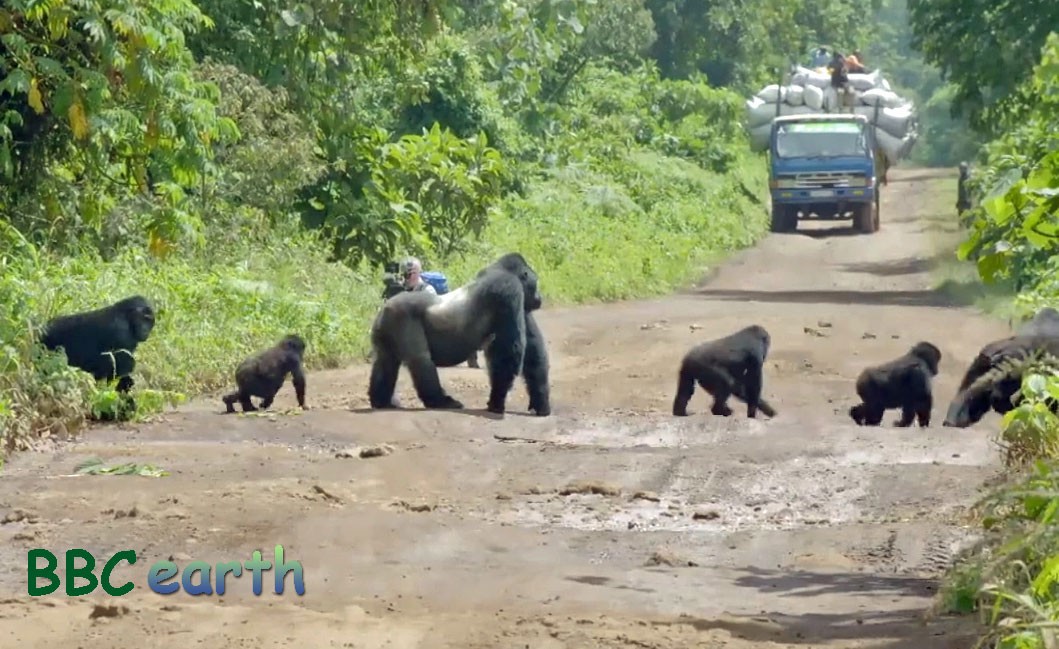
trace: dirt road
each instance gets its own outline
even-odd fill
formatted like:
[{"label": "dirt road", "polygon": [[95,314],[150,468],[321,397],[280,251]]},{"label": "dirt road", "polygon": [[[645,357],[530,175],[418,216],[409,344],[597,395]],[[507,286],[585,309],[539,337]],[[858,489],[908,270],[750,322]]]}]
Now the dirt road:
[{"label": "dirt road", "polygon": [[[841,224],[806,224],[731,259],[701,288],[653,301],[543,311],[540,318],[552,354],[554,414],[546,419],[523,416],[527,397],[519,384],[503,420],[457,411],[366,412],[366,365],[309,376],[310,412],[266,417],[221,416],[219,398],[194,403],[150,426],[93,429],[81,442],[53,454],[22,454],[6,466],[0,485],[0,594],[0,644],[13,647],[183,647],[201,643],[221,647],[660,647],[876,647],[916,649],[963,646],[965,628],[951,621],[920,621],[943,567],[966,535],[960,520],[998,464],[989,440],[997,415],[966,431],[939,426],[959,378],[979,346],[1008,332],[1006,323],[983,316],[934,292],[930,269],[952,218],[953,173],[895,169],[883,200],[881,232],[851,237]],[[685,420],[669,416],[679,357],[693,343],[730,332],[752,322],[763,324],[773,337],[764,390],[780,414],[775,420],[710,417],[707,398],[698,393]],[[854,398],[852,381],[863,366],[895,357],[921,338],[934,341],[944,353],[931,428],[895,429],[891,411],[880,428],[857,428],[845,415]],[[250,576],[232,580],[222,596],[154,595],[145,587],[148,566],[171,557],[178,563],[247,560],[257,548],[270,560],[275,543],[304,565],[307,593],[274,595],[269,572],[260,598],[251,593]],[[26,597],[26,551],[32,547],[89,549],[99,555],[132,547],[140,561],[116,570],[114,583],[132,579],[138,588],[125,598]],[[171,471],[169,477],[67,476],[91,455],[115,462],[149,462]],[[442,370],[442,380],[464,403],[485,406],[485,371],[462,367]],[[354,447],[389,444],[389,455],[360,459]],[[406,374],[399,393],[417,409]],[[288,386],[275,408],[294,405]]]}]

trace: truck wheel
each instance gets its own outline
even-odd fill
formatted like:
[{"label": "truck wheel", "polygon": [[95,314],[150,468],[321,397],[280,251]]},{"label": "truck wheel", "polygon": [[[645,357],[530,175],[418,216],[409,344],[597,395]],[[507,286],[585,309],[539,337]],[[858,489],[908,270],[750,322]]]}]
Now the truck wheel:
[{"label": "truck wheel", "polygon": [[870,234],[876,232],[879,228],[878,210],[874,201],[873,202],[860,206],[856,210],[854,214],[854,224],[857,230],[864,234]]},{"label": "truck wheel", "polygon": [[771,218],[771,231],[776,232],[787,232],[794,231],[797,227],[797,209],[791,206],[773,204]]}]

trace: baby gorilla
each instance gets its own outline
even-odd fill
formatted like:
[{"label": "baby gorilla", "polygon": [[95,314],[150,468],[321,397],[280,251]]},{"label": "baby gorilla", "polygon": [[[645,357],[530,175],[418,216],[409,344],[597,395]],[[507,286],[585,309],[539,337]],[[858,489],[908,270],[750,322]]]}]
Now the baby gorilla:
[{"label": "baby gorilla", "polygon": [[902,408],[902,415],[895,425],[908,428],[916,417],[921,428],[929,426],[933,402],[932,397],[932,378],[937,375],[941,356],[940,349],[928,342],[918,342],[907,353],[892,361],[863,370],[856,381],[856,390],[862,402],[850,408],[849,415],[859,425],[876,426],[880,424],[886,409]]},{"label": "baby gorilla", "polygon": [[306,346],[304,340],[298,335],[292,334],[286,336],[275,346],[245,359],[238,367],[235,374],[238,389],[224,396],[223,401],[226,407],[226,414],[235,412],[234,403],[239,402],[244,412],[259,410],[251,403],[251,395],[262,398],[260,409],[268,409],[273,402],[275,395],[283,385],[287,374],[291,375],[299,406],[305,410],[305,393],[306,383],[302,365],[302,359]]},{"label": "baby gorilla", "polygon": [[770,336],[764,328],[758,325],[751,325],[725,337],[699,344],[691,348],[681,360],[677,389],[672,406],[672,415],[677,416],[687,416],[687,406],[694,393],[696,383],[714,397],[711,413],[720,416],[729,416],[734,413],[727,403],[728,398],[733,396],[747,403],[747,417],[755,419],[758,409],[769,417],[776,417],[776,411],[761,395],[763,380],[762,367],[770,348]]}]

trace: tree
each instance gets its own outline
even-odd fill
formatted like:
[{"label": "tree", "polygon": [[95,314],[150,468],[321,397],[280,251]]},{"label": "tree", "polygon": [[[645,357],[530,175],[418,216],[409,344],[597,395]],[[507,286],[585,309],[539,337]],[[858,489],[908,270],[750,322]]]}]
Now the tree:
[{"label": "tree", "polygon": [[986,135],[995,135],[1003,128],[997,118],[1011,110],[1008,100],[1020,85],[1029,78],[1051,28],[1059,24],[1059,3],[1048,0],[907,0],[913,32],[912,46],[922,52],[926,61],[938,67],[946,79],[956,86],[952,104],[955,115],[967,114],[972,126]]}]

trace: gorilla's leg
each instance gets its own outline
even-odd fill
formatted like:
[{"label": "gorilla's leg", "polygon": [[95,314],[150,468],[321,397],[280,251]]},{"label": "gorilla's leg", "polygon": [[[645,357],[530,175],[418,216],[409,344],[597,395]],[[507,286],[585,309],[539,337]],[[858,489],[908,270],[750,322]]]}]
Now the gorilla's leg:
[{"label": "gorilla's leg", "polygon": [[387,409],[396,407],[395,390],[401,364],[399,358],[391,350],[381,346],[374,346],[374,357],[369,383],[369,396],[370,404],[373,409]]},{"label": "gorilla's leg", "polygon": [[732,394],[728,387],[732,382],[731,380],[714,376],[715,372],[710,372],[709,377],[703,377],[699,379],[699,383],[702,388],[711,394],[713,401],[710,412],[714,415],[727,417],[735,413],[727,403]]},{"label": "gorilla's leg", "polygon": [[545,340],[542,333],[531,312],[525,314],[526,340],[526,347],[522,369],[522,374],[529,397],[529,404],[528,408],[538,416],[549,416],[550,410],[549,365]]},{"label": "gorilla's leg", "polygon": [[695,388],[696,378],[693,371],[682,367],[679,373],[678,384],[672,407],[672,414],[675,416],[687,416],[687,406],[694,393]]},{"label": "gorilla's leg", "polygon": [[863,412],[865,425],[872,426],[879,426],[883,419],[886,409],[874,403],[866,404]]},{"label": "gorilla's leg", "polygon": [[402,345],[401,352],[405,357],[417,394],[426,409],[462,409],[464,405],[449,395],[441,385],[437,368],[432,359],[429,345],[426,335],[421,326],[416,323],[409,323],[404,326],[399,339]]},{"label": "gorilla's leg", "polygon": [[498,310],[495,316],[497,325],[494,338],[486,348],[485,353],[490,382],[490,394],[487,404],[487,411],[497,414],[504,414],[506,399],[518,375],[522,372],[526,348],[525,314],[521,293],[513,304],[504,304],[505,308]]}]

